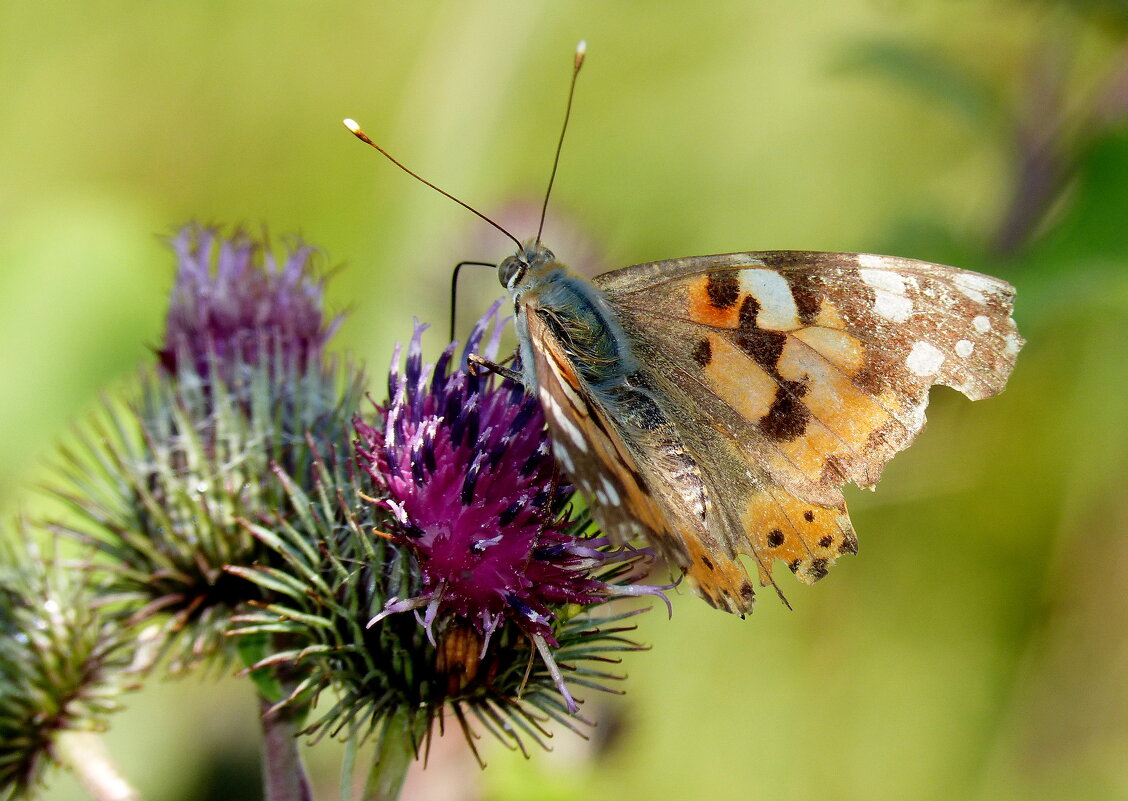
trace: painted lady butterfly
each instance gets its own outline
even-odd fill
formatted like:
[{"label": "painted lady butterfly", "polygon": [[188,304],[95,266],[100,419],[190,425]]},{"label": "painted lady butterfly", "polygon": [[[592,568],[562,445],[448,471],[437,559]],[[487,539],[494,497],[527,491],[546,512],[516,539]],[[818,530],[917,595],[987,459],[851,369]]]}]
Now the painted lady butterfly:
[{"label": "painted lady butterfly", "polygon": [[862,254],[775,251],[695,257],[635,265],[586,280],[571,272],[535,238],[499,265],[499,277],[514,304],[525,386],[539,393],[559,462],[583,491],[595,500],[595,521],[617,542],[640,534],[670,562],[682,568],[699,594],[713,606],[744,615],[753,608],[754,590],[738,557],[747,553],[758,564],[760,584],[776,586],[770,568],[779,559],[807,584],[822,578],[840,554],[857,552],[857,541],[840,488],[848,482],[871,488],[892,456],[909,445],[923,425],[930,386],[944,383],[976,401],[1002,391],[1023,342],[1011,317],[1014,289],[1003,281],[977,273],[910,259]]},{"label": "painted lady butterfly", "polygon": [[[499,278],[513,301],[525,387],[540,394],[558,461],[595,504],[594,519],[611,538],[622,543],[640,534],[670,562],[682,568],[699,594],[713,606],[744,615],[753,608],[754,590],[738,557],[747,553],[757,562],[760,584],[776,587],[771,566],[779,559],[807,584],[822,578],[840,554],[857,552],[857,541],[840,488],[848,482],[871,488],[892,456],[909,445],[923,425],[930,386],[944,383],[976,401],[1002,391],[1023,342],[1011,317],[1014,289],[1001,280],[964,270],[909,259],[862,254],[773,251],[697,257],[640,264],[586,280],[569,271],[537,238],[522,243],[480,212],[406,168],[372,140],[350,119],[347,128],[411,175],[481,217],[514,240],[520,249],[498,266]],[[576,50],[565,128],[585,45]]]}]

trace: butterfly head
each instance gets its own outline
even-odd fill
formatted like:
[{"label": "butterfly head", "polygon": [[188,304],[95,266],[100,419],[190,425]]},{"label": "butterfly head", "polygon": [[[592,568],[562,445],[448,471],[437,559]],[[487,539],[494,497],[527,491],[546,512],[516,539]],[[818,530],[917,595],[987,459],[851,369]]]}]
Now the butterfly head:
[{"label": "butterfly head", "polygon": [[542,275],[557,266],[555,254],[535,238],[524,241],[518,252],[502,261],[498,267],[499,282],[511,293],[519,292],[531,279]]}]

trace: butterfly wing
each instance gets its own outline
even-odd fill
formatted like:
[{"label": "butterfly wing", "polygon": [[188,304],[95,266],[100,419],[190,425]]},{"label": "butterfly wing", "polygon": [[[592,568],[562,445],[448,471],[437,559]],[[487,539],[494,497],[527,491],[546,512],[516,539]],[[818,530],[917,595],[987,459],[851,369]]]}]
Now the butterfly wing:
[{"label": "butterfly wing", "polygon": [[724,488],[713,501],[726,509],[719,534],[725,554],[752,553],[761,565],[761,580],[771,580],[765,566],[779,558],[808,583],[821,578],[839,553],[857,550],[840,489],[848,480],[870,488],[893,455],[908,446],[924,424],[929,387],[945,383],[975,400],[1001,392],[1022,342],[1011,316],[1014,290],[1003,281],[975,273],[914,260],[861,254],[789,252],[736,253],[643,264],[602,275],[593,281],[620,320],[638,359],[663,383],[663,393],[687,413],[677,423],[687,446],[708,466],[718,449],[737,449],[708,481]]},{"label": "butterfly wing", "polygon": [[535,369],[539,396],[552,437],[554,454],[583,493],[596,501],[592,511],[600,528],[615,542],[627,542],[639,534],[669,561],[686,570],[692,585],[713,605],[741,614],[751,611],[755,593],[735,553],[715,535],[725,528],[716,518],[725,509],[710,502],[710,492],[723,491],[723,482],[710,488],[671,423],[643,428],[629,425],[605,405],[576,368],[573,358],[539,313],[535,299],[527,299],[523,311]]}]

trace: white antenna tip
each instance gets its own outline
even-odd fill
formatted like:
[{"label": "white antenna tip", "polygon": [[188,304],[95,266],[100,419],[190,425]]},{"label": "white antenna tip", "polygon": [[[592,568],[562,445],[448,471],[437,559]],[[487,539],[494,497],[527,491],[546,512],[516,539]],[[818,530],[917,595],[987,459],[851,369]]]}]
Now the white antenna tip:
[{"label": "white antenna tip", "polygon": [[575,67],[578,69],[583,62],[586,52],[587,47],[586,40],[581,40],[577,45],[575,52]]},{"label": "white antenna tip", "polygon": [[344,126],[351,132],[355,134],[361,130],[359,124],[354,120],[350,118],[345,118],[343,121]]}]

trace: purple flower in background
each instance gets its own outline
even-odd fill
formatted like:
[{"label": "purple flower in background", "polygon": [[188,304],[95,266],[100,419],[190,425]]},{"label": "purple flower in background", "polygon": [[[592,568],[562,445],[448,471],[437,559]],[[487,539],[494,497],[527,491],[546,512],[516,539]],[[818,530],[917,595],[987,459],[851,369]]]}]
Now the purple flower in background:
[{"label": "purple flower in background", "polygon": [[239,230],[229,237],[221,237],[218,229],[188,224],[171,240],[178,257],[178,270],[171,298],[163,347],[158,352],[161,364],[172,375],[187,367],[208,377],[213,356],[225,379],[235,378],[225,372],[238,364],[257,366],[266,359],[279,358],[284,366],[301,371],[320,360],[324,346],[339,325],[340,317],[326,321],[323,309],[324,277],[314,274],[310,261],[315,249],[295,240],[289,246],[285,260],[280,264],[266,244]]},{"label": "purple flower in background", "polygon": [[363,398],[364,377],[359,368],[325,353],[325,345],[338,323],[323,310],[324,279],[315,270],[315,249],[295,242],[277,259],[270,241],[237,231],[229,237],[214,229],[189,224],[172,241],[178,262],[159,363],[142,371],[137,392],[121,410],[111,406],[83,447],[87,453],[71,458],[76,491],[62,490],[83,516],[79,526],[60,525],[77,539],[93,542],[107,562],[117,566],[111,585],[137,622],[160,619],[168,640],[168,665],[175,670],[234,654],[226,631],[234,614],[273,595],[236,574],[233,568],[278,564],[282,559],[247,528],[264,520],[277,527],[300,515],[290,505],[288,485],[311,492],[317,481],[315,462],[321,454],[349,453],[352,437],[351,420]]},{"label": "purple flower in background", "polygon": [[[402,373],[398,347],[389,376],[389,404],[378,427],[356,420],[358,460],[379,488],[380,504],[390,512],[394,527],[388,536],[411,550],[417,559],[422,586],[412,598],[391,598],[370,625],[392,614],[415,609],[432,643],[435,629],[457,618],[477,631],[484,656],[494,633],[507,622],[518,627],[538,649],[570,711],[577,710],[549,649],[557,644],[553,629],[565,605],[591,606],[621,595],[662,594],[659,588],[624,583],[623,567],[650,554],[629,548],[610,548],[607,539],[578,535],[568,505],[574,491],[554,465],[540,403],[515,383],[468,372],[465,356],[473,352],[495,359],[502,326],[497,319],[499,302],[472,329],[459,369],[450,370],[455,346],[452,342],[435,365],[423,365],[420,339],[425,326],[417,323]],[[489,340],[481,347],[491,321],[495,325]]]}]

